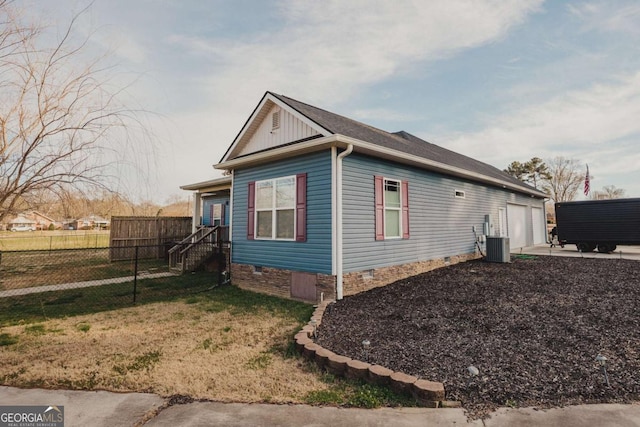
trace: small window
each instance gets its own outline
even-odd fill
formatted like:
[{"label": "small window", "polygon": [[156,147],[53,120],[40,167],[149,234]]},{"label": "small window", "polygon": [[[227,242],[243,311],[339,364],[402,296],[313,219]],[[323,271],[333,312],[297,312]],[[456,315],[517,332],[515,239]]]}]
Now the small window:
[{"label": "small window", "polygon": [[254,264],[253,269],[253,273],[256,274],[262,274],[262,266],[255,266]]},{"label": "small window", "polygon": [[455,198],[460,198],[464,199],[465,197],[465,192],[460,190],[455,190]]},{"label": "small window", "polygon": [[280,125],[280,111],[278,110],[279,111],[274,111],[272,115],[272,130],[274,130],[279,129]]},{"label": "small window", "polygon": [[212,225],[217,226],[222,224],[222,204],[214,204],[212,207]]}]

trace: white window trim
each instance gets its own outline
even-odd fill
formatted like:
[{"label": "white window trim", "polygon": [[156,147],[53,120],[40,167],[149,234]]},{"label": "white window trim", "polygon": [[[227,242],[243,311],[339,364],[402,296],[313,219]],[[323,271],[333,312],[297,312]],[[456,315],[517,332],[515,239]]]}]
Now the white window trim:
[{"label": "white window trim", "polygon": [[[404,196],[402,189],[402,180],[391,178],[383,177],[382,187],[383,193],[383,217],[384,239],[387,240],[402,239],[403,237],[402,209]],[[398,190],[400,194],[400,204],[398,208],[394,207],[387,207],[386,194],[386,185],[387,181],[397,182],[398,186]],[[387,236],[387,227],[386,214],[387,210],[397,210],[399,213],[399,225],[398,236]]]},{"label": "white window trim", "polygon": [[[223,207],[222,209],[223,203],[214,203],[213,206],[212,213],[211,224],[214,225],[216,220],[219,220],[219,223],[222,224],[222,213]],[[216,216],[215,209],[216,211],[215,206],[220,206],[220,216]]]},{"label": "white window trim", "polygon": [[466,197],[466,192],[463,190],[459,190],[455,189],[454,192],[454,197],[460,199],[465,199]]},{"label": "white window trim", "polygon": [[[255,182],[256,188],[254,196],[254,203],[255,207],[254,211],[254,227],[255,233],[254,240],[280,241],[296,241],[297,219],[296,211],[297,203],[297,175],[290,175],[257,181]],[[276,182],[279,180],[291,179],[292,178],[294,182],[294,199],[292,208],[276,208]],[[280,238],[276,237],[276,231],[277,217],[276,212],[279,210],[289,210],[293,209],[293,238]],[[273,190],[272,197],[272,207],[268,209],[259,209],[257,202],[259,183],[271,182]],[[262,237],[258,236],[258,212],[265,212],[270,210],[272,213],[272,237]]]}]

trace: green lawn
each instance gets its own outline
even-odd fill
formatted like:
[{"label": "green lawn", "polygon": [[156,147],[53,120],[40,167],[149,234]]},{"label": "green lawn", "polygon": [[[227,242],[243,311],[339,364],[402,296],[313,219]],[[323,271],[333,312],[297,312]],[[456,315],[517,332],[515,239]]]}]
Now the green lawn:
[{"label": "green lawn", "polygon": [[46,250],[63,249],[94,248],[109,247],[109,230],[98,231],[94,230],[89,231],[69,230],[57,230],[55,231],[13,232],[0,232],[0,251]]}]

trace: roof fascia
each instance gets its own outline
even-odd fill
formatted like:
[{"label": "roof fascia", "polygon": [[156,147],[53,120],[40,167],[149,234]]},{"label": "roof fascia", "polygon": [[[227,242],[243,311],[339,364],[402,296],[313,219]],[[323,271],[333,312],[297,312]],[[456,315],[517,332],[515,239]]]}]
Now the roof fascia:
[{"label": "roof fascia", "polygon": [[262,152],[214,165],[214,168],[229,170],[239,167],[245,167],[266,162],[290,157],[299,153],[316,151],[333,146],[344,148],[349,144],[353,145],[356,152],[392,160],[422,168],[455,176],[462,178],[524,193],[534,197],[547,198],[548,194],[522,186],[506,181],[427,159],[353,138],[338,134],[329,136]]},{"label": "roof fascia", "polygon": [[399,160],[403,163],[411,164],[422,168],[445,173],[451,175],[463,178],[486,183],[508,189],[514,190],[538,197],[545,198],[549,196],[542,192],[529,189],[523,186],[519,186],[507,181],[502,180],[449,165],[399,151],[391,149],[367,142],[340,135],[337,135],[342,142],[350,143],[359,148],[358,152],[373,155],[377,157],[390,158],[395,160]]},{"label": "roof fascia", "polygon": [[231,177],[222,177],[224,178],[219,178],[202,182],[180,186],[179,188],[183,190],[201,192],[207,192],[213,189],[217,191],[231,188]]},{"label": "roof fascia", "polygon": [[231,170],[240,167],[245,167],[283,158],[287,158],[300,153],[306,153],[320,150],[324,148],[328,148],[334,144],[337,140],[337,135],[330,135],[328,136],[314,139],[282,147],[260,152],[224,162],[214,165],[214,169],[225,170]]},{"label": "roof fascia", "polygon": [[281,108],[286,110],[295,117],[321,134],[326,135],[330,135],[332,133],[314,121],[302,114],[293,107],[284,102],[275,96],[270,92],[266,92],[232,143],[225,153],[220,163],[224,163],[233,153],[238,144],[242,141],[252,124],[266,106],[267,102],[270,101]]}]

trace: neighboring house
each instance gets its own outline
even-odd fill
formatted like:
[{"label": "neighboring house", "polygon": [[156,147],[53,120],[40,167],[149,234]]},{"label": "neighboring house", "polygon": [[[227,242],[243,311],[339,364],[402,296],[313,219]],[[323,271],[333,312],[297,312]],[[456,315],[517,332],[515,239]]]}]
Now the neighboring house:
[{"label": "neighboring house", "polygon": [[34,220],[36,224],[36,228],[40,230],[48,230],[52,224],[56,226],[55,220],[37,211],[32,211],[29,215],[30,218]]},{"label": "neighboring house", "polygon": [[232,282],[238,286],[287,297],[315,301],[323,298],[340,298],[451,263],[478,258],[477,243],[483,233],[510,238],[511,249],[541,243],[545,240],[544,193],[489,165],[432,144],[406,132],[389,133],[281,95],[267,91],[215,169],[229,171],[232,176],[181,187],[196,192],[194,226],[208,222],[207,206],[228,203],[232,245],[231,264]]},{"label": "neighboring house", "polygon": [[36,222],[33,220],[22,215],[20,215],[10,221],[9,221],[7,229],[10,231],[36,231]]},{"label": "neighboring house", "polygon": [[71,226],[75,228],[69,228],[72,229],[80,230],[87,229],[105,229],[109,227],[110,223],[109,221],[101,217],[94,215],[90,215],[92,216],[82,218],[75,221],[75,225]]},{"label": "neighboring house", "polygon": [[73,219],[66,219],[62,221],[62,229],[65,230],[75,230],[77,225],[77,220]]}]

